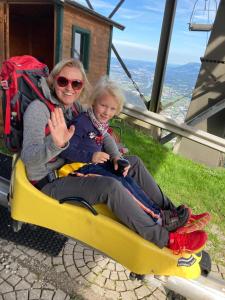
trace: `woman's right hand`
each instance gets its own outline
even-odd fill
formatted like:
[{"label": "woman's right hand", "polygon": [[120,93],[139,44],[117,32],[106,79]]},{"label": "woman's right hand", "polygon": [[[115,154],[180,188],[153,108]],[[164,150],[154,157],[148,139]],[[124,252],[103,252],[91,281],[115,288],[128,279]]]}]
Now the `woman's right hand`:
[{"label": "woman's right hand", "polygon": [[51,111],[51,119],[48,120],[48,124],[51,135],[54,143],[57,147],[61,148],[65,147],[66,143],[70,140],[73,135],[75,131],[75,126],[73,125],[72,124],[68,130],[63,113],[62,109],[57,107],[56,107],[52,113]]},{"label": "woman's right hand", "polygon": [[95,152],[92,157],[92,163],[98,164],[96,163],[102,163],[106,162],[110,158],[109,154],[108,154],[104,152]]}]

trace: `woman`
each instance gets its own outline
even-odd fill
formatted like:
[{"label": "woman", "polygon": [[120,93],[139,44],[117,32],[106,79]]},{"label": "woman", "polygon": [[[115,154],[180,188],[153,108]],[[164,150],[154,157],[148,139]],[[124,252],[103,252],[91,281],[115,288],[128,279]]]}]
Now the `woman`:
[{"label": "woman", "polygon": [[[73,117],[73,112],[75,108],[79,112],[83,109],[77,100],[81,101],[87,97],[88,83],[82,64],[78,60],[70,59],[59,62],[54,68],[46,81],[43,77],[41,84],[45,97],[55,104],[56,108],[51,114],[45,104],[38,100],[32,102],[28,107],[24,115],[24,123],[23,144],[21,157],[25,164],[28,178],[36,187],[45,193],[56,199],[61,199],[67,197],[75,196],[83,198],[91,204],[101,203],[105,203],[120,220],[130,228],[138,233],[144,238],[154,243],[161,248],[166,246],[175,251],[196,251],[205,245],[207,238],[206,232],[198,231],[187,234],[181,234],[170,232],[152,220],[133,200],[126,190],[116,179],[107,177],[95,176],[69,176],[55,179],[52,172],[64,164],[63,159],[58,157],[60,153],[68,147],[69,141],[74,133],[75,127],[69,124]],[[183,206],[177,210],[170,200],[162,193],[152,177],[138,157],[134,156],[127,157],[131,165],[125,169],[124,175],[129,174],[141,187],[150,198],[162,209],[172,211],[174,214],[183,213],[184,209]],[[105,150],[99,158],[99,162],[107,161],[110,156],[114,162],[114,169],[118,168],[117,161],[120,157],[120,153],[110,136],[104,137],[104,148]],[[47,124],[51,133],[46,136],[45,131]]]}]

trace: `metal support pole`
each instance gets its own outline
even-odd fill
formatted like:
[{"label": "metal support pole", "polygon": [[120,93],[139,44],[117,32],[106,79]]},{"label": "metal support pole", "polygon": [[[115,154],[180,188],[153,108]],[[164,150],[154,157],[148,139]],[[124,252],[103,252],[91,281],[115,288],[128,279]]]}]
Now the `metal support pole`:
[{"label": "metal support pole", "polygon": [[148,104],[148,109],[153,112],[158,112],[159,109],[162,90],[167,59],[169,50],[171,35],[173,27],[174,19],[176,8],[177,0],[166,0],[166,4],[165,7],[162,27],[158,53],[156,66],[153,84],[151,96],[151,100]]},{"label": "metal support pole", "polygon": [[108,18],[112,18],[112,17],[117,11],[123,3],[125,0],[120,0],[119,2],[114,9],[110,14],[108,17]]}]

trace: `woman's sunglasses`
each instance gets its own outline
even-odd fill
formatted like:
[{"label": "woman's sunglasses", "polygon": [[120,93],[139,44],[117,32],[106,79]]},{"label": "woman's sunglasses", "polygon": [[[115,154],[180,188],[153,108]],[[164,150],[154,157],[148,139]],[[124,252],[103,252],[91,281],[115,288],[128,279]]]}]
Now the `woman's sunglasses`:
[{"label": "woman's sunglasses", "polygon": [[74,91],[75,90],[80,90],[83,86],[83,81],[78,79],[72,80],[70,80],[63,76],[58,76],[56,79],[57,85],[60,87],[65,87],[69,85],[70,83]]}]

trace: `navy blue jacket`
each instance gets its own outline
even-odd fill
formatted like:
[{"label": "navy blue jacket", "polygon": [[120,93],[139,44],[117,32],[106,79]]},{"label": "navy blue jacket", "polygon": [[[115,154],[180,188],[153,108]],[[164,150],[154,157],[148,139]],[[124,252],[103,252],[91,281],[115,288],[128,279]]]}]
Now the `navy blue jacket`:
[{"label": "navy blue jacket", "polygon": [[70,143],[68,147],[59,155],[68,161],[73,162],[91,162],[92,157],[95,152],[102,151],[103,146],[102,141],[103,138],[99,131],[95,128],[87,113],[81,113],[73,120],[72,124],[75,125],[75,133],[71,139],[70,138]]}]

